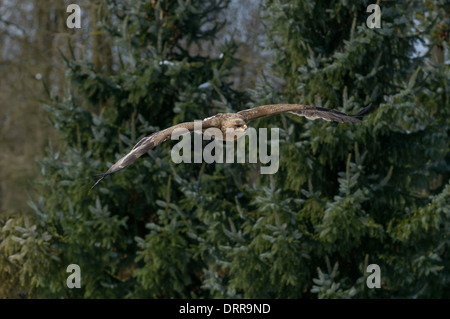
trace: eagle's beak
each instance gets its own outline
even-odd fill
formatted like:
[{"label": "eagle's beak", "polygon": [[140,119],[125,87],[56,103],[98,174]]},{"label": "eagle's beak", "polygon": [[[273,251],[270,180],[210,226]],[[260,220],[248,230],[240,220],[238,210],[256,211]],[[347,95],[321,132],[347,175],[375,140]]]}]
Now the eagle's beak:
[{"label": "eagle's beak", "polygon": [[243,128],[239,128],[235,130],[238,131],[246,132],[247,128],[247,125],[244,124],[242,127]]}]

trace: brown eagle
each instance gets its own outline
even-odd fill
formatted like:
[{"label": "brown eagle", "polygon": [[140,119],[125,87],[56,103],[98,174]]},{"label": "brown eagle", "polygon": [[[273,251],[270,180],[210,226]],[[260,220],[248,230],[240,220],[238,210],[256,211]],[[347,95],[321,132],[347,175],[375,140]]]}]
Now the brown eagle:
[{"label": "brown eagle", "polygon": [[[362,121],[356,118],[362,116],[371,106],[371,104],[356,114],[352,115],[346,114],[338,111],[325,108],[298,104],[272,104],[249,109],[234,113],[219,113],[213,116],[206,118],[201,121],[201,127],[202,133],[207,129],[212,127],[220,129],[223,134],[222,138],[216,136],[215,139],[227,140],[227,129],[232,129],[237,133],[232,137],[235,139],[245,135],[248,123],[253,120],[267,116],[287,112],[299,116],[303,116],[310,120],[320,119],[342,123],[346,122],[355,123],[362,123]],[[155,147],[170,138],[171,134],[177,129],[186,129],[190,132],[196,132],[195,122],[184,122],[154,133],[141,139],[132,149],[132,150],[113,165],[103,174],[99,174],[100,178],[96,182],[91,189],[97,185],[106,176],[117,172],[132,164],[135,160]]]}]

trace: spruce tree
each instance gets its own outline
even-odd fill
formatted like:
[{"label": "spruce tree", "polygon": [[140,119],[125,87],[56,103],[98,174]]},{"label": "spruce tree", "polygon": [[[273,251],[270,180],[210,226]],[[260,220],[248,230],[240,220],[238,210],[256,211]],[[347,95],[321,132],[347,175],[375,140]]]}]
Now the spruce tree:
[{"label": "spruce tree", "polygon": [[[446,19],[441,10],[431,8],[431,0],[421,4],[381,2],[381,29],[367,27],[369,1],[351,2],[340,0],[325,3],[307,0],[264,0],[264,17],[270,49],[275,52],[272,73],[284,81],[284,86],[266,84],[253,90],[251,98],[233,89],[231,79],[236,47],[231,41],[222,48],[223,55],[209,56],[201,51],[201,44],[212,40],[222,25],[216,18],[227,1],[109,1],[107,18],[102,27],[107,30],[113,45],[112,69],[96,69],[88,59],[67,58],[71,89],[64,98],[53,97],[48,105],[53,123],[64,135],[65,147],[58,151],[49,149],[48,156],[41,160],[42,197],[32,202],[35,217],[2,221],[0,236],[1,279],[14,272],[24,285],[36,287],[37,296],[79,297],[220,298],[349,298],[448,297],[450,199],[448,140],[449,127],[448,66],[414,54],[414,49],[421,38],[448,51],[448,38],[444,34]],[[176,123],[265,104],[285,102],[311,104],[353,113],[372,102],[372,108],[361,126],[308,120],[284,114],[251,122],[253,127],[280,127],[280,170],[274,175],[260,175],[260,164],[174,164],[170,158],[170,140],[149,152],[128,168],[108,178],[91,191],[92,175],[103,171],[123,155],[142,137]],[[67,266],[74,263],[82,268],[82,289],[66,288]],[[381,271],[381,289],[366,286],[369,264],[379,264]]]},{"label": "spruce tree", "polygon": [[[298,288],[285,296],[292,297],[315,294],[319,297],[448,297],[448,259],[449,193],[448,138],[449,126],[448,65],[434,65],[428,56],[421,57],[414,53],[417,42],[441,30],[437,44],[448,49],[448,39],[442,31],[447,23],[443,4],[436,8],[406,1],[401,3],[385,2],[381,4],[381,28],[369,28],[366,22],[371,12],[366,12],[370,1],[349,2],[345,1],[320,2],[308,1],[267,1],[265,9],[270,39],[276,53],[275,67],[286,83],[276,96],[270,90],[265,96],[278,102],[298,102],[353,112],[368,104],[373,103],[372,112],[365,119],[366,124],[359,127],[285,117],[278,124],[286,129],[281,156],[281,171],[275,175],[273,193],[279,193],[278,203],[292,203],[286,208],[279,208],[279,212],[292,216],[285,229],[301,233],[297,243],[303,253],[294,253],[269,259],[267,270],[260,273],[266,282],[281,283],[286,276],[286,287]],[[366,282],[368,264],[378,264],[381,269],[382,289],[368,289]],[[283,271],[273,280],[275,265],[284,262]],[[265,294],[260,296],[284,296],[279,294]],[[297,270],[288,278],[291,267]],[[260,201],[265,197],[261,190]],[[271,257],[276,248],[273,244]]]},{"label": "spruce tree", "polygon": [[[109,164],[128,152],[139,139],[161,129],[181,122],[204,118],[220,112],[241,108],[246,96],[232,89],[230,70],[237,62],[234,56],[236,45],[231,41],[221,45],[221,55],[213,56],[202,50],[202,46],[215,41],[215,36],[224,25],[225,20],[218,19],[219,14],[228,4],[228,0],[188,1],[106,1],[102,11],[102,39],[112,42],[113,64],[99,67],[99,54],[105,51],[103,47],[89,47],[83,57],[65,57],[71,88],[64,97],[51,96],[47,108],[52,122],[64,138],[64,147],[60,150],[49,148],[47,157],[40,160],[42,175],[41,198],[30,203],[36,215],[32,220],[12,219],[5,223],[2,233],[4,255],[13,257],[4,260],[9,266],[2,269],[4,276],[11,275],[20,263],[31,265],[21,270],[22,284],[36,288],[36,294],[41,297],[83,297],[87,298],[134,297],[194,297],[201,294],[201,278],[205,260],[197,255],[188,232],[206,232],[204,225],[199,224],[195,202],[184,196],[185,191],[197,197],[200,187],[218,197],[227,192],[222,186],[233,180],[219,179],[217,189],[208,184],[206,171],[214,173],[215,168],[199,164],[175,165],[170,159],[170,142],[157,148],[139,161],[132,169],[108,179],[90,192],[94,175],[106,170]],[[82,289],[68,289],[65,283],[68,276],[66,269],[69,264],[80,265],[82,276]]]}]

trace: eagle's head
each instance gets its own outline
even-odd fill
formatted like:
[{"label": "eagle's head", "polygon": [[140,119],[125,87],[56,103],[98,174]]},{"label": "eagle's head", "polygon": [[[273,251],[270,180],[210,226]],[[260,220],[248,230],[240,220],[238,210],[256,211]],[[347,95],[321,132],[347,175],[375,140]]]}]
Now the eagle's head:
[{"label": "eagle's head", "polygon": [[247,131],[247,127],[246,123],[242,117],[237,114],[231,113],[229,114],[224,114],[227,115],[223,121],[222,122],[222,127],[221,129],[224,135],[224,140],[236,140],[245,135],[246,131]]}]

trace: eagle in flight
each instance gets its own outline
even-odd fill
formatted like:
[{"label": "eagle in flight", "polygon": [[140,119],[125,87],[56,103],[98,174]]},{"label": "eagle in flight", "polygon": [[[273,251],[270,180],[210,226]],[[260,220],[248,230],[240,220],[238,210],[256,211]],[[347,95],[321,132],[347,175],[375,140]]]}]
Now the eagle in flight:
[{"label": "eagle in flight", "polygon": [[[367,112],[371,105],[368,106],[356,114],[352,115],[346,114],[338,111],[325,108],[298,104],[271,104],[245,110],[235,113],[219,113],[213,116],[206,118],[201,121],[201,127],[202,133],[209,128],[217,128],[222,132],[223,136],[214,138],[226,141],[229,135],[225,133],[231,129],[237,133],[232,137],[235,139],[245,135],[248,123],[253,120],[274,114],[287,113],[305,117],[310,120],[320,119],[342,123],[346,122],[355,123],[362,123],[362,121],[356,118]],[[131,165],[135,160],[155,147],[170,138],[171,134],[177,129],[186,129],[190,132],[196,132],[197,126],[192,122],[184,122],[154,133],[141,139],[132,149],[132,150],[113,165],[104,173],[97,176],[101,176],[92,187],[93,188],[104,178],[108,175],[115,173]]]}]

